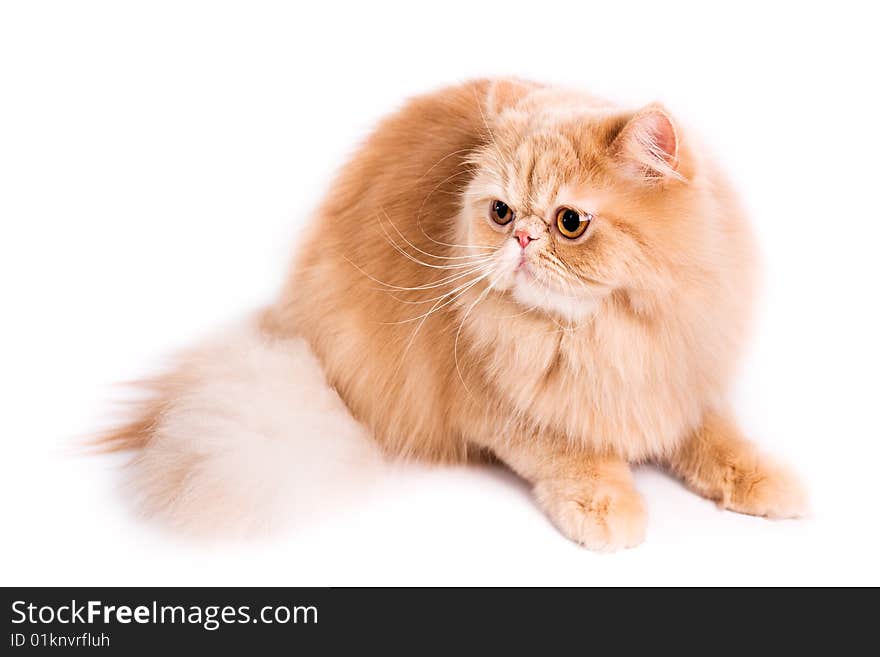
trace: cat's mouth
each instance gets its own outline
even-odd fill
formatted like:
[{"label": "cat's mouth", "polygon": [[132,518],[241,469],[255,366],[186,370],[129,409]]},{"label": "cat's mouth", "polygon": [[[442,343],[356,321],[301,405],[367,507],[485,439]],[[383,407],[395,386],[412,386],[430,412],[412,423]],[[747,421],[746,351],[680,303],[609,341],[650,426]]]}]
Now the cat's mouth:
[{"label": "cat's mouth", "polygon": [[510,249],[503,253],[502,267],[508,272],[493,287],[500,292],[508,292],[517,303],[531,309],[539,309],[572,320],[580,318],[592,311],[595,306],[594,294],[588,293],[582,295],[574,292],[571,286],[566,286],[553,280],[553,276],[546,268],[539,257],[524,251]]}]

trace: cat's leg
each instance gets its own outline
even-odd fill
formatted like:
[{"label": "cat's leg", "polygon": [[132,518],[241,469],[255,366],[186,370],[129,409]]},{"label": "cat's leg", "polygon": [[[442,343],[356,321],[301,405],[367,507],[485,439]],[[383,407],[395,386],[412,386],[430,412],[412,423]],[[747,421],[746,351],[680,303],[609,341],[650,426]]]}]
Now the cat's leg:
[{"label": "cat's leg", "polygon": [[744,438],[733,420],[723,414],[712,412],[707,414],[701,427],[685,440],[673,454],[664,460],[664,464],[698,494],[718,502],[721,507],[747,514],[777,518],[800,517],[808,510],[806,494],[797,477],[787,469],[759,452],[755,446]]},{"label": "cat's leg", "polygon": [[591,549],[607,551],[636,546],[644,540],[647,518],[643,500],[635,488],[629,465],[618,457],[592,455],[583,451],[557,449],[547,440],[531,439],[506,441],[501,445],[493,446],[493,450],[501,460],[532,484],[537,502],[560,531],[571,539]]}]

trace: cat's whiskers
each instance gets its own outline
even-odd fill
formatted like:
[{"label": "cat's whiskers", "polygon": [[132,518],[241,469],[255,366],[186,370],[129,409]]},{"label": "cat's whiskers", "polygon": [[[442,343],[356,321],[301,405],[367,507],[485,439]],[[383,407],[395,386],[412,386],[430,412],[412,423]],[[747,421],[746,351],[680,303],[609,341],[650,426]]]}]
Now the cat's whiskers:
[{"label": "cat's whiskers", "polygon": [[468,173],[472,174],[475,173],[479,170],[472,165],[468,165],[468,168],[454,172],[440,181],[430,190],[421,203],[416,213],[416,217],[420,219],[425,206],[433,194],[442,186],[456,177]]},{"label": "cat's whiskers", "polygon": [[385,237],[391,246],[402,255],[413,262],[422,266],[434,269],[442,269],[447,270],[462,269],[470,267],[475,264],[488,262],[493,256],[490,254],[476,254],[472,256],[463,256],[468,262],[444,264],[433,264],[422,260],[414,256],[401,247],[391,236],[385,228],[383,223],[380,222],[379,225]]},{"label": "cat's whiskers", "polygon": [[397,366],[396,371],[398,371],[404,362],[408,353],[421,329],[430,315],[453,303],[464,294],[485,278],[490,275],[491,271],[488,271],[462,287],[460,292],[441,305],[439,305],[442,299],[448,296],[455,293],[455,291],[440,297],[432,308],[422,316],[421,320],[413,332],[402,354]]},{"label": "cat's whiskers", "polygon": [[486,254],[474,257],[467,262],[444,264],[435,264],[426,262],[414,256],[395,243],[389,238],[389,242],[399,253],[412,262],[421,266],[433,269],[446,270],[458,270],[470,268],[476,264],[481,264],[486,263],[492,260],[494,256]]},{"label": "cat's whiskers", "polygon": [[444,184],[453,178],[464,173],[474,173],[479,169],[472,163],[465,161],[460,166],[466,166],[470,167],[462,171],[458,171],[445,178],[432,188],[422,201],[416,213],[416,223],[424,236],[436,244],[444,246],[459,248],[486,249],[492,249],[495,247],[480,245],[463,245],[451,244],[436,240],[427,234],[422,225],[422,221],[423,211],[428,201],[435,192]]},{"label": "cat's whiskers", "polygon": [[[462,244],[452,243],[436,239],[427,233],[422,222],[423,210],[430,196],[437,192],[437,187],[435,187],[422,202],[416,214],[416,224],[423,236],[436,245],[449,248],[463,249],[488,250],[494,250],[496,246],[477,244],[479,245],[469,244]],[[466,194],[466,191],[459,194],[455,194],[457,197]],[[468,164],[466,162],[461,164]]]},{"label": "cat's whiskers", "polygon": [[[457,155],[470,152],[472,148],[464,148],[452,152],[445,155],[438,160],[417,179],[416,183],[420,182],[426,178],[435,168],[448,159]],[[471,165],[465,157],[457,166],[458,167],[465,165]]]},{"label": "cat's whiskers", "polygon": [[345,255],[342,255],[343,258],[363,275],[384,288],[395,290],[403,292],[432,289],[441,287],[446,284],[448,284],[453,277],[462,277],[471,273],[470,271],[460,272],[430,284],[409,287],[392,284],[378,279],[371,275]]},{"label": "cat's whiskers", "polygon": [[436,245],[454,249],[472,249],[484,251],[493,251],[497,249],[497,246],[478,244],[480,245],[456,244],[437,240],[427,234],[422,225],[420,216],[417,216],[417,224],[423,236]]},{"label": "cat's whiskers", "polygon": [[[460,296],[459,292],[464,293],[471,287],[491,274],[489,267],[485,267],[478,270],[478,275],[448,292],[433,298],[419,301],[404,301],[397,299],[405,303],[415,304],[436,302],[434,306],[427,312],[421,315],[403,320],[391,322],[382,322],[382,324],[390,325],[410,323],[425,318],[429,315],[447,306]],[[448,299],[451,295],[457,295],[448,301],[439,305],[444,299]]]},{"label": "cat's whiskers", "polygon": [[459,324],[454,341],[454,359],[457,373],[468,395],[472,396],[462,374],[457,350],[460,336],[463,327],[474,307],[482,301],[507,272],[503,271],[478,295],[476,300],[470,305]]},{"label": "cat's whiskers", "polygon": [[[409,240],[397,227],[383,208],[382,212],[385,218],[391,225],[404,242],[410,247],[416,251],[430,257],[445,260],[464,260],[478,258],[486,254],[470,254],[453,256],[439,255],[428,252],[420,248],[411,242]],[[485,247],[488,249],[494,249],[494,247]]]},{"label": "cat's whiskers", "polygon": [[433,289],[439,289],[479,272],[491,266],[492,265],[481,265],[463,272],[459,272],[452,276],[448,276],[435,283],[428,285],[424,285],[403,290],[385,291],[403,304],[420,304],[434,301],[437,297],[428,299],[412,300],[402,299],[396,296],[393,292],[406,292],[425,291]]}]

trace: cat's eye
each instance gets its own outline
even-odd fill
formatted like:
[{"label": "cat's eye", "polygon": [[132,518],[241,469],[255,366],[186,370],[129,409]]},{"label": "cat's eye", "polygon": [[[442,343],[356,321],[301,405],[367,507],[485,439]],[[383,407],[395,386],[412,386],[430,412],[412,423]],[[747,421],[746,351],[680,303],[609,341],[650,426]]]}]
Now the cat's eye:
[{"label": "cat's eye", "polygon": [[490,216],[495,223],[501,225],[505,225],[514,219],[514,212],[507,204],[499,200],[493,200],[490,204]]},{"label": "cat's eye", "polygon": [[581,214],[570,208],[566,207],[562,207],[557,210],[556,217],[556,222],[559,232],[565,237],[569,239],[575,239],[583,235],[592,220],[592,216],[588,213]]}]

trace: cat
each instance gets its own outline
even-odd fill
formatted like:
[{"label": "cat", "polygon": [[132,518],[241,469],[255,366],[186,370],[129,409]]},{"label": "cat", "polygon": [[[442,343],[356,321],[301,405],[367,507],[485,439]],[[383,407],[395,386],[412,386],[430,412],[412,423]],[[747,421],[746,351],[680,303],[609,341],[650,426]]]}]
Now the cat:
[{"label": "cat", "polygon": [[[565,536],[593,550],[616,550],[643,542],[647,520],[644,502],[632,483],[631,463],[653,463],[667,469],[697,493],[739,513],[781,518],[802,516],[806,509],[806,492],[792,472],[759,452],[739,431],[727,399],[749,326],[759,267],[748,222],[726,178],[696,139],[658,103],[631,112],[584,93],[515,79],[469,81],[414,99],[380,124],[341,172],[298,243],[298,254],[279,299],[236,329],[186,354],[170,372],[149,383],[151,392],[130,422],[101,438],[107,448],[136,450],[134,482],[144,509],[183,525],[221,525],[268,507],[278,489],[321,476],[332,462],[348,459],[353,472],[390,457],[440,463],[499,460],[531,484],[538,505]],[[323,500],[300,490],[299,499]]]}]

